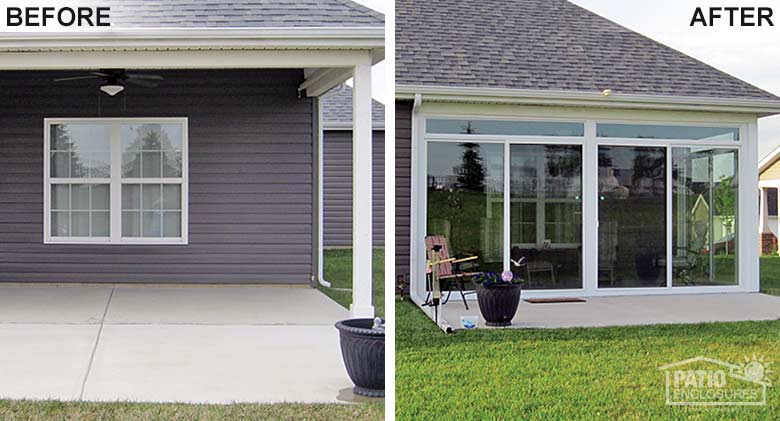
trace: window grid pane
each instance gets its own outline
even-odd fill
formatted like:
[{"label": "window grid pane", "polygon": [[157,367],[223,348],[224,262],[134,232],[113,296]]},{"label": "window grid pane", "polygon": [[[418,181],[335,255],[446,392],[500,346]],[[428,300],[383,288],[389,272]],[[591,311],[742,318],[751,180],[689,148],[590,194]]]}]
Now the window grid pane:
[{"label": "window grid pane", "polygon": [[[174,239],[182,237],[182,195],[184,126],[180,123],[163,124],[77,123],[53,124],[49,127],[49,173],[51,178],[77,178],[106,179],[103,184],[50,184],[50,235],[57,238],[74,237],[110,237],[111,225],[111,134],[112,130],[118,128],[122,150],[120,189],[121,207],[115,211],[121,212],[121,237],[166,238]],[[124,180],[142,178],[175,178],[178,184],[136,182],[138,184],[123,184]]]}]

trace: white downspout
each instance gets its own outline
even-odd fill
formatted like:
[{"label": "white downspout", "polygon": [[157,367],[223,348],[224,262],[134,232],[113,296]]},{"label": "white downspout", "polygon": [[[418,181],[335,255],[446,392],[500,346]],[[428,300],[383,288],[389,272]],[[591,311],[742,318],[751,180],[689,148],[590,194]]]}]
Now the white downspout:
[{"label": "white downspout", "polygon": [[324,274],[324,231],[323,227],[324,221],[324,181],[323,176],[324,172],[323,167],[324,137],[322,101],[318,99],[318,146],[317,144],[318,152],[317,156],[318,162],[318,178],[317,182],[318,194],[318,235],[318,251],[319,255],[317,273],[317,280],[320,285],[327,288],[331,288],[332,284],[325,279]]}]

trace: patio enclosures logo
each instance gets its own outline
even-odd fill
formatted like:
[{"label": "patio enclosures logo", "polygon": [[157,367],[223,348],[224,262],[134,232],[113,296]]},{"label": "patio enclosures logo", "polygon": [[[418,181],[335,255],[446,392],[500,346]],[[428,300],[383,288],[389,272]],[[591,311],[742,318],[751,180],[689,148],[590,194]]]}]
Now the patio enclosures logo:
[{"label": "patio enclosures logo", "polygon": [[6,6],[2,8],[4,26],[9,29],[22,28],[49,28],[56,27],[65,28],[110,27],[110,7],[86,7],[82,6],[72,7],[38,6]]},{"label": "patio enclosures logo", "polygon": [[770,363],[764,361],[764,357],[745,357],[744,363],[734,364],[701,356],[659,367],[665,373],[666,383],[666,404],[681,406],[755,406],[766,405],[767,389],[772,384],[767,375],[772,372],[769,368]]}]

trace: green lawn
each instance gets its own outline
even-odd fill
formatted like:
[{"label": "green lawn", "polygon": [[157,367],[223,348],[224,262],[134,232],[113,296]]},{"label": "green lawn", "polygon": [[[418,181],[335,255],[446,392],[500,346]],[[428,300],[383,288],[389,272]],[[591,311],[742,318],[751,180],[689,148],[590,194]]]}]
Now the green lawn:
[{"label": "green lawn", "polygon": [[[331,249],[324,252],[324,273],[325,279],[332,283],[332,288],[318,287],[321,291],[346,308],[349,308],[352,301],[352,249]],[[384,281],[384,249],[380,248],[374,248],[373,276],[373,299],[377,315],[384,318],[384,292],[385,288]]]},{"label": "green lawn", "polygon": [[761,287],[761,291],[766,293],[780,296],[780,257],[774,256],[762,256],[760,259]]},{"label": "green lawn", "polygon": [[96,420],[222,420],[235,419],[250,420],[263,419],[286,420],[326,420],[339,419],[362,420],[382,420],[384,416],[384,406],[377,404],[347,405],[339,404],[298,404],[252,405],[243,404],[229,405],[148,404],[134,403],[102,403],[43,401],[16,401],[0,400],[0,420],[81,420],[85,421]]},{"label": "green lawn", "polygon": [[[638,419],[770,419],[780,414],[780,387],[769,388],[767,407],[730,407],[722,408],[670,407],[665,405],[664,376],[657,367],[700,355],[741,363],[746,355],[766,356],[770,361],[777,360],[780,347],[780,321],[666,326],[542,330],[477,330],[445,335],[410,302],[399,302],[396,307],[396,415],[399,420],[424,419]],[[769,376],[776,382],[780,379],[773,373]]]},{"label": "green lawn", "polygon": [[[414,304],[399,300],[396,305],[396,415],[399,420],[422,419],[589,419],[777,419],[780,412],[780,351],[780,321],[550,330],[522,329],[461,331],[454,335],[443,334]],[[775,372],[768,374],[776,386],[769,389],[767,407],[670,407],[665,405],[665,377],[657,368],[663,365],[701,355],[726,361],[739,362],[753,354],[766,357]],[[762,291],[780,295],[780,257],[761,257]]]}]

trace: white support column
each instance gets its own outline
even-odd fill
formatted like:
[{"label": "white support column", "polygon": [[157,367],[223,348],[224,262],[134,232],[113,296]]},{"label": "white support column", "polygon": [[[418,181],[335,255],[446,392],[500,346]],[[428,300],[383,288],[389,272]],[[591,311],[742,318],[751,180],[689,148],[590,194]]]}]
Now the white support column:
[{"label": "white support column", "polygon": [[759,187],[760,191],[760,214],[759,231],[761,234],[770,232],[768,221],[768,201],[767,188]]},{"label": "white support column", "polygon": [[740,152],[738,171],[739,177],[738,232],[737,252],[739,261],[738,269],[740,286],[745,290],[754,292],[758,291],[760,286],[759,277],[759,259],[760,237],[758,228],[760,221],[759,213],[755,206],[759,198],[757,189],[759,180],[758,173],[758,126],[757,121],[747,125],[746,130],[742,130],[743,147]]},{"label": "white support column", "polygon": [[583,288],[586,295],[592,295],[596,293],[598,288],[598,223],[599,200],[598,177],[598,146],[596,142],[596,121],[586,121],[585,126],[585,139],[582,152],[583,162],[582,215],[583,219],[582,276]]},{"label": "white support column", "polygon": [[353,297],[350,314],[355,318],[371,318],[375,315],[372,303],[373,260],[372,225],[372,118],[371,73],[370,57],[367,56],[364,63],[354,67],[353,112],[353,283],[352,281]]}]

